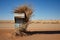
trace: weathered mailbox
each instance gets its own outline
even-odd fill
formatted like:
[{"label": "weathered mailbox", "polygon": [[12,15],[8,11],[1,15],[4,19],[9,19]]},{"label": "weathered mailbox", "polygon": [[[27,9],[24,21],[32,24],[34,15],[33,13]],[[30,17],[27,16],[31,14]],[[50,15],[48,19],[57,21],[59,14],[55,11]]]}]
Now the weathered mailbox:
[{"label": "weathered mailbox", "polygon": [[24,22],[25,16],[25,14],[23,13],[17,14],[19,13],[16,13],[14,14],[15,18],[14,16],[15,20],[15,24],[16,23],[20,24]]},{"label": "weathered mailbox", "polygon": [[15,25],[16,29],[17,29],[16,33],[20,34],[24,34],[21,32],[25,32],[29,21],[29,19],[32,13],[32,10],[27,6],[22,6],[18,8],[14,11],[14,13]]},{"label": "weathered mailbox", "polygon": [[25,19],[25,14],[23,13],[17,14],[19,13],[15,13],[14,16],[15,21],[15,25],[16,33],[19,34],[23,34],[19,32],[22,31],[24,31],[22,30],[26,28],[21,27],[24,25]]}]

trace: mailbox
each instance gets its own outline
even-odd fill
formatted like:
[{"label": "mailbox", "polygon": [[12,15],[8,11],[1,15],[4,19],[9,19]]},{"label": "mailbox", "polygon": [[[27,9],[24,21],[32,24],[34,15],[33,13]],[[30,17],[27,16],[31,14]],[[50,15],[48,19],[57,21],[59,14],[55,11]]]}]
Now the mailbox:
[{"label": "mailbox", "polygon": [[15,27],[19,27],[21,25],[25,22],[25,14],[23,13],[14,13],[14,17],[15,23]]}]

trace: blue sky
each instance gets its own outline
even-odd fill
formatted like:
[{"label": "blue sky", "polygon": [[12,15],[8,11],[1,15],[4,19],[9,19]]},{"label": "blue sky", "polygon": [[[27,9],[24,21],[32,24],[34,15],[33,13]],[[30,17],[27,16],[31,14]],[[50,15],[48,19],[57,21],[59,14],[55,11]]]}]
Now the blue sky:
[{"label": "blue sky", "polygon": [[24,4],[31,5],[33,9],[33,16],[30,18],[33,20],[60,20],[60,0],[0,0],[0,20],[14,20],[14,16],[13,11],[15,8]]}]

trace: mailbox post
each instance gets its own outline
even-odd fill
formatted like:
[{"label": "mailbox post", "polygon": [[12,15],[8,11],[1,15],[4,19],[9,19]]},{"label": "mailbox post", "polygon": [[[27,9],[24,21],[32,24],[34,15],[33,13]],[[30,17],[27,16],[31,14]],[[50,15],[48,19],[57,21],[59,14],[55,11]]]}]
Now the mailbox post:
[{"label": "mailbox post", "polygon": [[23,13],[17,14],[19,13],[15,13],[14,15],[15,25],[16,32],[18,35],[22,34],[22,30],[23,32],[25,28],[22,26],[26,26],[24,25],[25,23],[25,14]]},{"label": "mailbox post", "polygon": [[20,35],[23,35],[23,32],[25,32],[29,21],[29,19],[32,13],[32,9],[31,9],[27,6],[22,6],[20,7],[15,10],[14,11],[14,17],[15,23],[16,33]]}]

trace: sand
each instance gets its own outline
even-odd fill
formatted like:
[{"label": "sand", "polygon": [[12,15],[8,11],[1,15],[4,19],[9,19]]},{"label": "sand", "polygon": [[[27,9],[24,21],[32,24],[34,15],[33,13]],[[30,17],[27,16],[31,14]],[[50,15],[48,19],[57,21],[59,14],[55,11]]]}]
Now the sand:
[{"label": "sand", "polygon": [[29,35],[21,37],[22,36],[15,36],[11,33],[13,33],[13,29],[0,29],[0,40],[60,40],[60,34],[56,33],[57,34],[43,34],[41,33],[40,35],[40,33]]},{"label": "sand", "polygon": [[[5,22],[0,22],[0,40],[60,40],[60,32],[59,34],[60,30],[60,24],[46,24],[34,23],[29,24],[28,29],[27,27],[27,31],[31,31],[31,33],[26,33],[30,35],[22,36],[23,37],[19,36],[15,36],[14,33],[15,29],[14,28],[14,23],[10,21],[7,22],[3,21]],[[54,30],[56,32],[53,32]],[[51,30],[52,32],[50,32]],[[34,31],[35,31],[35,32],[34,33]]]}]

